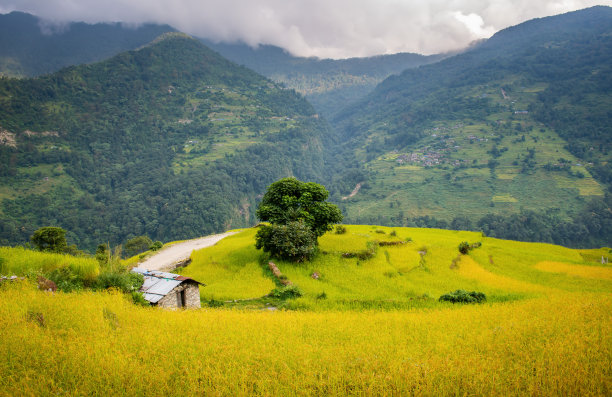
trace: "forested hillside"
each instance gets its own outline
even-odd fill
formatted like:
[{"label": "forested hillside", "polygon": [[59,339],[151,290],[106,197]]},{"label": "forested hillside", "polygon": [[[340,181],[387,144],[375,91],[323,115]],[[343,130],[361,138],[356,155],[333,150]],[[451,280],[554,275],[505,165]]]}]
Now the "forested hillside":
[{"label": "forested hillside", "polygon": [[124,26],[118,23],[110,24],[99,23],[94,25],[83,23],[74,23],[58,26],[51,25],[32,15],[20,12],[13,12],[9,14],[0,14],[0,75],[24,77],[30,77],[53,72],[67,66],[104,60],[123,51],[135,49],[148,43],[163,33],[174,31],[170,26],[164,25],[147,24],[136,27]]},{"label": "forested hillside", "polygon": [[310,104],[300,96],[245,68],[232,64],[197,41],[181,34],[170,33],[142,49],[121,54],[101,63],[67,68],[54,74],[32,79],[0,79],[0,245],[25,242],[36,228],[47,225],[61,226],[69,231],[68,238],[82,248],[91,249],[101,242],[119,243],[132,236],[145,234],[164,241],[195,237],[237,226],[251,225],[255,220],[253,207],[257,195],[262,194],[268,184],[281,177],[290,175],[309,180],[321,180],[324,174],[323,157],[325,125],[318,119]]},{"label": "forested hillside", "polygon": [[264,45],[254,48],[241,44],[215,43],[204,39],[204,43],[225,57],[239,64],[244,65],[304,95],[312,103],[316,110],[327,117],[331,117],[349,103],[359,100],[371,92],[378,84],[391,75],[400,73],[405,70],[436,62],[451,54],[443,54],[427,56],[411,53],[402,53],[359,58],[342,59],[338,60],[298,57],[291,55],[279,47]]},{"label": "forested hillside", "polygon": [[530,21],[500,32],[473,50],[387,79],[370,95],[358,104],[347,108],[333,121],[345,142],[344,149],[366,164],[368,175],[357,194],[343,202],[348,221],[357,222],[481,229],[494,235],[517,239],[552,241],[562,244],[609,244],[612,231],[610,200],[604,197],[611,187],[612,103],[612,8],[595,7],[573,13]]}]

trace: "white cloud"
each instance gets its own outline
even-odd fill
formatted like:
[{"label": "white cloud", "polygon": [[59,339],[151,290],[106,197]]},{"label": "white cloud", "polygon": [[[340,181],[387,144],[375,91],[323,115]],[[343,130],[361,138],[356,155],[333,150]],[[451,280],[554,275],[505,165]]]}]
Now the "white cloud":
[{"label": "white cloud", "polygon": [[598,4],[612,4],[610,0],[216,0],[73,0],[0,0],[0,12],[18,10],[32,13],[53,23],[61,24],[68,21],[141,23],[167,23],[186,33],[219,41],[243,41],[251,45],[270,44],[282,47],[297,55],[339,58],[401,52],[437,53],[462,48],[474,40],[487,37],[499,30],[532,18],[546,16],[579,9]]}]

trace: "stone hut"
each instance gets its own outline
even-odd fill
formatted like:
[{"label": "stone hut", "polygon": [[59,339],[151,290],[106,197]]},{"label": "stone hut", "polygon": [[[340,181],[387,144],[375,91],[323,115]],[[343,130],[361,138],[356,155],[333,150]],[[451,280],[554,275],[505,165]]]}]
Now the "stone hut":
[{"label": "stone hut", "polygon": [[171,273],[156,271],[150,271],[138,268],[134,268],[132,271],[143,275],[144,279],[144,283],[139,291],[143,293],[144,298],[154,306],[169,308],[201,308],[199,289],[199,285],[203,284],[191,278]]}]

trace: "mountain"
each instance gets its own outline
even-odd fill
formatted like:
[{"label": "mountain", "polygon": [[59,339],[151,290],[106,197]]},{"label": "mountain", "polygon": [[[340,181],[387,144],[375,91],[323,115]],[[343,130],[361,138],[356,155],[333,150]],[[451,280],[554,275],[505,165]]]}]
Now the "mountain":
[{"label": "mountain", "polygon": [[300,96],[245,68],[233,64],[194,39],[178,33],[168,33],[141,49],[122,53],[103,62],[66,68],[56,73],[29,79],[0,78],[0,245],[24,242],[40,226],[55,225],[65,228],[72,243],[89,250],[103,242],[119,243],[133,236],[145,234],[162,241],[188,238],[255,223],[254,204],[267,185],[279,178],[292,175],[302,179],[321,181],[329,171],[322,165],[325,148],[330,146],[325,123],[318,118],[310,104]]},{"label": "mountain", "polygon": [[[431,65],[409,70],[387,79],[362,101],[343,110],[332,121],[344,145],[341,149],[360,160],[367,173],[357,193],[342,202],[348,221],[422,225],[461,228],[479,228],[516,239],[554,240],[555,225],[575,222],[584,237],[594,233],[610,244],[610,235],[602,234],[601,221],[608,224],[611,200],[604,197],[612,185],[611,157],[612,141],[612,7],[594,7],[585,10],[527,22],[500,32],[471,50]],[[546,231],[532,236],[527,231],[529,222],[547,223]],[[525,231],[510,231],[508,226],[518,217]],[[573,244],[568,230],[566,237],[558,236],[558,243]]]},{"label": "mountain", "polygon": [[0,74],[8,76],[30,77],[57,71],[63,67],[85,63],[90,63],[103,60],[124,51],[135,49],[151,41],[163,33],[174,31],[174,29],[166,25],[147,24],[137,27],[128,27],[118,23],[110,24],[98,24],[72,23],[59,27],[46,27],[45,22],[30,14],[19,12],[12,12],[8,14],[0,14]]},{"label": "mountain", "polygon": [[292,56],[281,48],[269,45],[262,45],[256,48],[243,44],[216,43],[209,40],[201,40],[208,46],[234,62],[248,67],[304,95],[313,105],[318,112],[331,117],[349,103],[358,100],[372,91],[376,85],[391,75],[399,73],[407,69],[436,62],[452,54],[442,54],[426,56],[412,53],[398,53],[398,54],[336,60]]}]

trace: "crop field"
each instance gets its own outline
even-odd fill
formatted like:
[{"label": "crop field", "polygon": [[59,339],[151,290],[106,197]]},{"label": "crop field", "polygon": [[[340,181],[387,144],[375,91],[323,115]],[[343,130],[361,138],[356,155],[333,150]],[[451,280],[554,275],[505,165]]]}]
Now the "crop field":
[{"label": "crop field", "polygon": [[[612,266],[600,262],[610,254],[610,249],[574,250],[547,244],[514,242],[484,237],[479,233],[441,230],[348,225],[346,234],[328,233],[320,239],[321,254],[311,263],[301,264],[274,261],[283,274],[302,291],[303,297],[288,300],[276,310],[243,306],[207,307],[210,300],[235,302],[268,294],[276,285],[265,265],[269,260],[253,247],[254,228],[242,231],[192,255],[193,263],[181,271],[208,285],[201,288],[203,310],[171,311],[134,306],[125,296],[116,292],[45,293],[26,282],[4,283],[0,288],[0,395],[111,395],[528,395],[609,395],[612,391],[612,320]],[[482,291],[487,295],[486,303],[471,305],[438,302],[439,295],[458,289]],[[374,241],[383,242],[368,259],[346,258],[342,254],[371,249]],[[463,241],[483,243],[461,256],[456,246]]]},{"label": "crop field", "polygon": [[[567,142],[553,130],[535,120],[527,110],[539,92],[545,88],[540,85],[526,86],[509,79],[485,86],[472,87],[463,94],[470,98],[488,98],[490,115],[477,119],[468,112],[452,119],[440,119],[414,127],[421,139],[405,147],[386,147],[384,153],[373,157],[363,149],[356,150],[357,156],[364,162],[369,173],[368,179],[358,194],[342,203],[345,209],[346,219],[356,223],[380,223],[402,225],[405,217],[431,216],[449,221],[459,215],[477,219],[485,212],[508,215],[525,209],[538,211],[547,208],[557,208],[564,216],[584,206],[585,198],[604,195],[604,188],[589,174],[588,166],[569,152]],[[386,122],[373,127],[368,143],[383,141],[388,134]],[[513,86],[512,92],[502,95],[502,87]],[[378,214],[376,219],[367,214]]]}]

